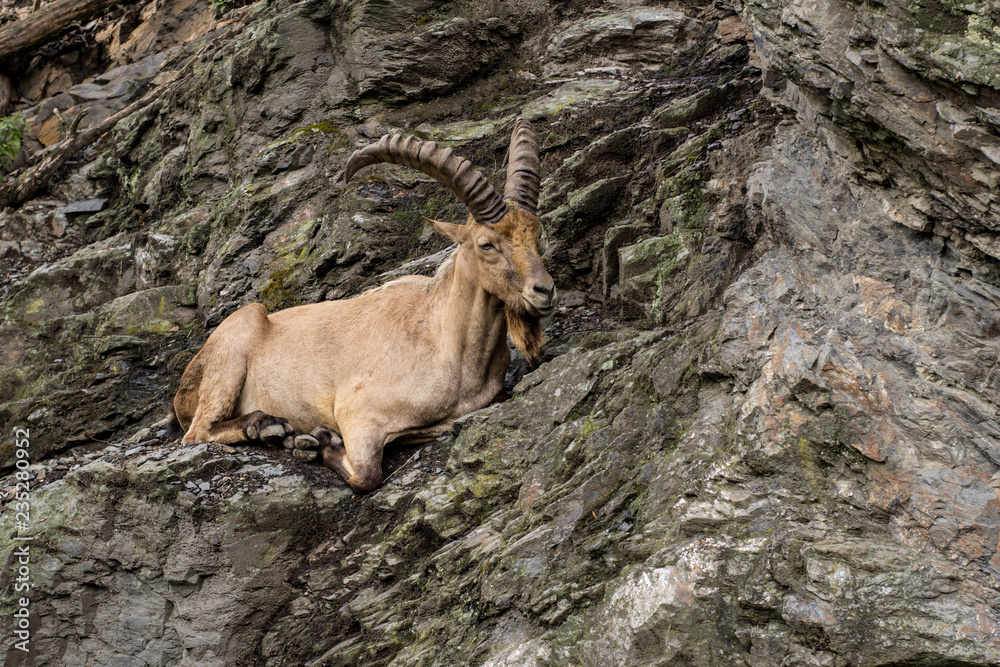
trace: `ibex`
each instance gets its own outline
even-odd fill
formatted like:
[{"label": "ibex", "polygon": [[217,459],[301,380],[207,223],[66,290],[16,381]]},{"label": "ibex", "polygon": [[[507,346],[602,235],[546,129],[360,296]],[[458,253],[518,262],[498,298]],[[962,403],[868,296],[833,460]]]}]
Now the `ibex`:
[{"label": "ibex", "polygon": [[339,473],[355,491],[371,491],[383,481],[382,452],[389,441],[420,442],[446,433],[455,419],[490,404],[501,394],[510,360],[506,335],[528,359],[536,358],[541,341],[540,318],[554,310],[557,290],[539,255],[540,227],[538,216],[539,162],[537,141],[529,122],[522,117],[516,120],[508,153],[507,177],[503,199],[470,163],[434,143],[391,134],[350,156],[343,178],[348,182],[363,167],[382,162],[404,165],[422,171],[451,189],[465,204],[470,214],[465,225],[424,219],[436,230],[459,245],[433,276],[406,276],[352,298],[290,308],[269,315],[261,304],[248,304],[225,319],[186,368],[173,403],[173,426],[185,428],[184,443],[211,441],[228,444],[256,439],[305,451],[318,447],[323,463]]}]

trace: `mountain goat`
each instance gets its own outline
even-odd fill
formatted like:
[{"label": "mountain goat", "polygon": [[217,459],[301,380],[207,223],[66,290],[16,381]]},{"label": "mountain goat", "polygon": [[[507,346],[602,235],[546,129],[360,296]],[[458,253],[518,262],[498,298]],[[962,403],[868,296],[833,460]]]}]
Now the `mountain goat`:
[{"label": "mountain goat", "polygon": [[375,489],[382,481],[382,450],[389,441],[420,442],[446,433],[455,419],[490,404],[501,393],[510,359],[506,341],[507,335],[527,358],[536,357],[541,340],[540,318],[554,310],[558,293],[539,253],[540,227],[537,211],[539,180],[538,145],[530,123],[522,117],[516,120],[508,153],[507,177],[503,199],[471,164],[434,143],[391,134],[350,156],[343,179],[348,182],[359,169],[381,162],[408,166],[428,174],[452,190],[471,212],[465,225],[426,220],[437,231],[459,245],[433,277],[406,276],[353,298],[289,308],[269,315],[260,303],[247,305],[223,320],[185,370],[173,403],[172,426],[184,429],[184,443],[211,441],[223,443],[258,440],[304,450],[319,448],[323,463],[339,473],[357,492]]}]

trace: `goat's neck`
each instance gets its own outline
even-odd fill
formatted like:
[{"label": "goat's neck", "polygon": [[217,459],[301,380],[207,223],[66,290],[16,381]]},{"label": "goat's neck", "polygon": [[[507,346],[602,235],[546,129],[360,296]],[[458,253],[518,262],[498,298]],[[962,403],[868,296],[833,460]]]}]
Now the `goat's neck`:
[{"label": "goat's neck", "polygon": [[506,350],[506,321],[503,301],[488,292],[482,287],[476,260],[468,256],[464,248],[460,247],[456,252],[452,269],[439,286],[441,299],[438,303],[438,311],[442,319],[448,354],[459,360],[463,368],[470,371],[483,372],[492,367],[492,362],[500,345]]}]

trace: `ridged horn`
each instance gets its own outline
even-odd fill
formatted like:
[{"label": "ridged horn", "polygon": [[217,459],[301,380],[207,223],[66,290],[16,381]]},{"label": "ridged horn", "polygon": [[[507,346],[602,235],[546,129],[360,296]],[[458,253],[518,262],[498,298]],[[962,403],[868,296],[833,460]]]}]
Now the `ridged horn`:
[{"label": "ridged horn", "polygon": [[530,122],[524,116],[519,116],[515,123],[508,152],[508,167],[504,195],[504,199],[510,200],[537,216],[540,178],[540,165],[538,143]]},{"label": "ridged horn", "polygon": [[481,173],[473,168],[470,162],[454,154],[451,148],[439,148],[434,141],[422,141],[410,136],[394,134],[384,136],[376,143],[354,152],[348,161],[343,179],[348,182],[361,168],[382,162],[402,165],[421,171],[442,183],[464,202],[474,219],[481,224],[493,224],[499,222],[507,213],[507,207],[503,200],[486,180]]}]

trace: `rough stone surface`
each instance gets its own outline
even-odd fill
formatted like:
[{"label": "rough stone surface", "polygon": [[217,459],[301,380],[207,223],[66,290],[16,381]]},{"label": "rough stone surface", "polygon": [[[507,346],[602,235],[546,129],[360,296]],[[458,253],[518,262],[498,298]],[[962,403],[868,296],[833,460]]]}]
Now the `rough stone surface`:
[{"label": "rough stone surface", "polygon": [[697,60],[696,56],[705,48],[703,22],[676,10],[645,7],[637,7],[625,11],[604,13],[595,17],[571,23],[557,31],[546,47],[547,64],[546,73],[556,73],[562,63],[571,63],[574,70],[586,65],[610,66],[619,65],[640,65],[652,68],[673,70],[685,68]]},{"label": "rough stone surface", "polygon": [[1000,78],[996,67],[1000,46],[995,26],[997,6],[992,2],[960,6],[944,2],[923,6],[893,1],[877,7],[847,2],[826,3],[821,7],[807,3],[770,4],[746,1],[743,13],[750,21],[769,85],[784,91],[783,98],[820,132],[833,152],[855,164],[859,175],[884,188],[882,198],[886,214],[902,224],[921,230],[939,226],[939,235],[955,234],[996,258],[994,237],[1000,230],[1000,203],[996,169],[1000,161]]},{"label": "rough stone surface", "polygon": [[[433,0],[260,2],[219,18],[202,4],[171,0],[95,20],[105,56],[35,54],[17,103],[43,122],[80,103],[113,104],[137,92],[123,82],[156,80],[161,64],[187,60],[232,21],[246,22],[158,102],[126,119],[60,173],[46,196],[0,214],[0,559],[0,633],[12,636],[14,550],[30,537],[32,653],[3,644],[5,665],[339,665],[642,666],[685,665],[960,666],[1000,664],[1000,422],[998,418],[1000,301],[995,145],[1000,103],[995,2],[965,5],[829,3],[437,2]],[[337,179],[351,150],[395,129],[450,143],[500,186],[511,120],[523,110],[534,119],[542,151],[541,213],[549,266],[564,296],[536,369],[517,359],[509,376],[509,400],[465,417],[433,443],[387,448],[385,485],[359,498],[332,472],[280,449],[163,442],[165,406],[188,360],[223,317],[253,300],[275,309],[355,294],[402,272],[433,271],[450,245],[421,228],[420,217],[464,220],[464,208],[438,183],[402,167],[373,167],[347,187]],[[15,478],[13,427],[29,429],[29,466]],[[18,480],[30,485],[30,522],[18,527]],[[65,212],[73,202],[107,199],[102,211]]]}]

